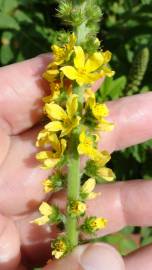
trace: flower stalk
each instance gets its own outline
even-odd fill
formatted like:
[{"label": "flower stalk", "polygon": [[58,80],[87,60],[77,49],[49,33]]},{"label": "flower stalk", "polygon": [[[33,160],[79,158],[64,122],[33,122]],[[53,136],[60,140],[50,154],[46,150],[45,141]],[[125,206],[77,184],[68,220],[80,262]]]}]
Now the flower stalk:
[{"label": "flower stalk", "polygon": [[[72,135],[70,140],[69,151],[68,150],[69,156],[68,168],[67,183],[67,197],[68,201],[77,200],[79,199],[80,185],[80,159],[77,149],[78,133],[76,133]],[[71,217],[71,216],[68,212],[67,217],[67,223],[66,227],[67,237],[72,247],[74,247],[78,245],[78,230],[77,217]]]},{"label": "flower stalk", "polygon": [[[98,28],[98,22],[101,16],[101,12],[95,0],[86,0],[73,1],[65,0],[59,2],[59,9],[58,14],[72,29],[72,34],[67,33],[67,43],[55,44],[51,47],[55,59],[48,66],[42,77],[50,84],[50,95],[43,98],[44,105],[43,109],[47,122],[37,137],[36,146],[43,149],[36,154],[37,159],[42,164],[41,167],[46,170],[54,170],[48,178],[42,181],[45,192],[57,192],[66,187],[67,201],[66,210],[64,215],[57,206],[42,202],[39,208],[41,216],[31,222],[39,225],[52,224],[62,225],[65,229],[59,235],[51,244],[52,251],[51,255],[58,259],[64,256],[79,244],[79,233],[94,234],[99,230],[104,228],[107,223],[107,219],[103,217],[87,217],[87,200],[93,199],[100,194],[93,191],[99,177],[104,181],[113,181],[115,176],[112,170],[106,166],[111,158],[110,154],[105,150],[98,149],[98,143],[101,131],[107,132],[112,130],[114,125],[105,119],[109,114],[109,110],[105,103],[101,104],[96,101],[96,96],[91,87],[97,80],[106,76],[110,77],[114,75],[114,71],[109,68],[108,64],[111,59],[111,53],[108,51],[102,51],[100,47],[100,43],[96,36],[96,32]],[[89,159],[82,170],[80,164],[82,155]],[[82,223],[81,227],[79,223],[80,216]]]}]

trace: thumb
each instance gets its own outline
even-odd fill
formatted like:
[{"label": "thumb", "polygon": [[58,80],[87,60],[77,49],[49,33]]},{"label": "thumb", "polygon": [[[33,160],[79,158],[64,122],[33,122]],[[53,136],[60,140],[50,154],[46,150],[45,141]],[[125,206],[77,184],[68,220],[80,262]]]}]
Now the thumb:
[{"label": "thumb", "polygon": [[52,263],[43,268],[43,270],[64,270],[62,269],[71,270],[100,270],[98,269],[107,270],[125,270],[124,262],[123,262],[122,258],[116,250],[112,247],[106,244],[102,243],[98,244],[92,244],[80,246],[79,247],[75,249],[73,253],[60,260],[53,261]]}]

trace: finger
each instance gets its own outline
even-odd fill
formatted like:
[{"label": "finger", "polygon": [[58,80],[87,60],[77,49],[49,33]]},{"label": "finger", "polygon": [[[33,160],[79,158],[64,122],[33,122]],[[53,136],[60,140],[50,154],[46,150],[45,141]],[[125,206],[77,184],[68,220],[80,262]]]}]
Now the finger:
[{"label": "finger", "polygon": [[12,221],[8,218],[4,217],[5,216],[0,215],[0,269],[7,270],[14,270],[19,265],[20,259],[20,242],[18,233],[16,227]]},{"label": "finger", "polygon": [[146,270],[151,270],[152,268],[152,261],[151,257],[152,253],[152,245],[149,245],[149,246],[142,248],[132,253],[124,258],[126,269],[127,270],[134,270],[136,269],[141,270],[145,269]]},{"label": "finger", "polygon": [[50,259],[51,253],[51,240],[56,238],[58,234],[59,230],[55,225],[53,226],[47,225],[39,226],[35,224],[34,224],[30,222],[39,216],[39,215],[38,211],[34,213],[30,213],[29,215],[19,217],[15,219],[15,222],[19,232],[22,249],[22,258],[24,258],[24,263],[27,267],[29,266],[33,267],[36,265],[40,267],[40,266],[44,266],[46,262]]},{"label": "finger", "polygon": [[41,169],[40,164],[36,161],[35,156],[37,150],[34,145],[35,145],[35,138],[38,131],[37,129],[33,129],[23,134],[19,137],[12,137],[11,147],[8,155],[0,170],[0,186],[1,184],[0,193],[0,212],[6,215],[11,215],[24,214],[32,211],[37,208],[41,201],[47,197],[43,190],[42,182],[50,173],[50,171]]},{"label": "finger", "polygon": [[[126,226],[152,226],[152,213],[151,209],[152,201],[152,182],[148,181],[136,180],[137,181],[121,182],[113,184],[106,184],[97,186],[96,191],[102,193],[94,199],[87,202],[87,216],[94,216],[103,217],[107,219],[108,223],[105,229],[101,230],[97,235],[102,236],[119,231]],[[54,194],[52,198],[50,203],[57,204],[60,208],[64,210],[65,206],[65,195],[62,191],[57,194]]]},{"label": "finger", "polygon": [[136,95],[135,96],[122,98],[117,101],[108,102],[108,106],[110,110],[110,115],[109,119],[116,125],[112,132],[107,132],[101,135],[101,139],[102,138],[101,142],[100,147],[110,151],[111,152],[115,150],[120,150],[135,144],[141,143],[149,139],[151,139],[152,135],[152,116],[151,112],[152,102],[152,94],[150,91],[149,93]]},{"label": "finger", "polygon": [[[38,205],[44,197],[41,182],[51,172],[40,169],[38,164],[35,160],[35,154],[38,150],[34,147],[36,134],[33,130],[19,136],[13,137],[9,154],[5,162],[1,168],[0,179],[2,185],[0,199],[1,210],[4,211],[14,214],[31,210]],[[121,147],[126,147],[134,143],[138,143],[151,137],[152,135],[152,117],[150,108],[152,93],[142,95],[137,95],[136,97],[126,98],[110,104],[112,113],[111,116],[116,126],[113,132],[106,133],[104,137],[102,134],[102,142],[101,147],[110,151],[119,149]],[[10,201],[6,203],[6,197],[13,198],[14,204]],[[142,112],[141,114],[135,104],[137,103]],[[126,114],[127,107],[131,109]],[[130,118],[127,114],[131,113]],[[4,195],[8,193],[8,196]],[[15,213],[11,212],[15,210]]]},{"label": "finger", "polygon": [[55,261],[43,268],[43,270],[64,270],[62,269],[71,270],[96,270],[100,269],[105,270],[125,270],[124,264],[122,259],[121,257],[114,248],[105,244],[95,244],[93,245],[86,245],[76,248],[76,250],[71,254],[63,259]]},{"label": "finger", "polygon": [[[17,134],[26,129],[32,126],[41,118],[42,114],[42,97],[49,92],[49,83],[42,79],[42,74],[45,70],[48,64],[52,59],[51,54],[43,54],[36,57],[26,61],[19,63],[0,68],[0,83],[1,87],[0,94],[0,127],[6,130],[8,134]],[[101,84],[102,80],[98,80],[94,87],[95,91]]]},{"label": "finger", "polygon": [[42,103],[41,100],[43,96],[47,94],[48,88],[48,83],[42,79],[42,74],[46,68],[47,64],[51,61],[51,54],[42,54],[32,59],[19,63],[0,68],[0,127],[6,130],[10,134],[16,134],[32,126],[39,120],[42,114],[41,108]]}]

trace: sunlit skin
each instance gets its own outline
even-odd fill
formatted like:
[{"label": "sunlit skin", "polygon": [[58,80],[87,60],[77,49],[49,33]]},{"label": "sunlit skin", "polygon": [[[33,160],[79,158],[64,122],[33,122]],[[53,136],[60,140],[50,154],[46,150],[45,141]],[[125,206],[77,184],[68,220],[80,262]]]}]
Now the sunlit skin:
[{"label": "sunlit skin", "polygon": [[[57,194],[49,197],[43,190],[42,181],[48,177],[48,171],[42,170],[35,158],[36,149],[35,142],[42,115],[42,97],[49,94],[49,88],[47,84],[40,76],[50,61],[50,56],[46,54],[18,64],[14,64],[0,69],[0,177],[0,269],[7,270],[20,270],[31,269],[22,266],[22,261],[32,265],[44,264],[50,255],[50,238],[54,237],[57,233],[56,228],[51,228],[46,225],[41,227],[28,222],[39,216],[37,210],[42,200],[55,201],[63,207],[63,191]],[[152,213],[151,209],[152,201],[152,185],[151,181],[144,181],[131,181],[98,186],[96,191],[101,192],[101,196],[98,196],[93,200],[88,201],[88,215],[99,216],[103,216],[109,220],[107,229],[102,230],[102,235],[109,233],[115,232],[127,225],[146,226],[152,226]],[[108,102],[107,104],[110,110],[110,115],[109,120],[115,123],[115,129],[111,132],[102,134],[102,143],[100,143],[101,149],[105,149],[111,152],[128,147],[132,145],[146,141],[152,137],[152,93],[150,93],[123,98],[117,101]],[[99,258],[95,257],[95,261],[99,263],[99,270],[101,263],[100,261],[102,256],[114,259],[119,266],[117,269],[138,270],[144,269],[148,270],[152,269],[152,262],[151,258],[152,246],[144,248],[126,257],[123,264],[121,257],[110,247],[102,243],[96,247],[100,254]],[[51,263],[43,269],[51,269],[55,270],[66,269],[71,270],[70,266],[72,262],[72,270],[83,270],[79,263],[79,261],[77,249],[73,254],[60,261]],[[87,254],[92,251],[92,246],[87,246]],[[94,84],[94,90],[98,89],[99,83]],[[22,247],[22,260],[21,258],[20,247]]]}]

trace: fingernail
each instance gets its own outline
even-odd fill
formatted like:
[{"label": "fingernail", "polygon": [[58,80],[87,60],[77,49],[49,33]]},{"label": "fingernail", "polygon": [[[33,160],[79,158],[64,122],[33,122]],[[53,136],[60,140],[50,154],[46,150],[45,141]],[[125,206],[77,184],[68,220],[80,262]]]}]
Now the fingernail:
[{"label": "fingernail", "polygon": [[122,259],[118,252],[112,247],[106,244],[97,244],[93,245],[89,245],[84,251],[80,258],[80,264],[83,270],[125,270],[124,264]]}]

